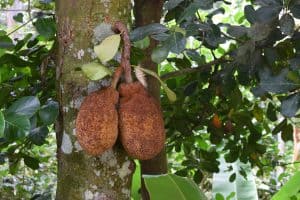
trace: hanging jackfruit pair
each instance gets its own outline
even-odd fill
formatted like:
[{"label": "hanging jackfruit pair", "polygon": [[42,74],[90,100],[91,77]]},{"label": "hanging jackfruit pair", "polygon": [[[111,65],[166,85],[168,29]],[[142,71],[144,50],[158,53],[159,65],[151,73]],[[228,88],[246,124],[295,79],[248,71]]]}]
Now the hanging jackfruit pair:
[{"label": "hanging jackfruit pair", "polygon": [[[116,71],[111,86],[92,93],[86,97],[81,105],[76,121],[76,133],[78,141],[83,149],[90,155],[100,155],[105,151],[113,147],[118,137],[128,155],[133,158],[141,160],[147,160],[156,156],[163,148],[165,140],[164,122],[158,102],[148,93],[146,88],[139,81],[131,82],[130,66],[129,62],[130,42],[129,45],[125,35],[124,44],[124,48],[120,67]],[[123,70],[125,74],[126,83],[121,83],[116,90],[116,85]],[[120,30],[121,34],[126,34],[126,30]]]}]

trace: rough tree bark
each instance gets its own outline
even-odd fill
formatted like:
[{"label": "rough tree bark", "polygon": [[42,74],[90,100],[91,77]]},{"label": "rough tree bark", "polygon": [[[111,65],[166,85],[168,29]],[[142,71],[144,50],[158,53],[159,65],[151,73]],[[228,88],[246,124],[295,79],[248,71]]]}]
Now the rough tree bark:
[{"label": "rough tree bark", "polygon": [[56,10],[58,26],[58,36],[57,73],[58,99],[60,103],[60,116],[56,127],[57,135],[58,179],[56,199],[60,200],[103,199],[118,199],[116,200],[130,199],[130,191],[131,179],[134,168],[134,164],[126,155],[118,145],[101,156],[97,157],[90,156],[84,153],[76,140],[75,120],[80,104],[86,95],[102,86],[106,82],[97,83],[88,81],[81,71],[75,70],[84,64],[93,61],[93,46],[94,28],[101,23],[108,17],[113,21],[118,20],[128,23],[130,19],[130,13],[131,7],[130,0],[56,0]]},{"label": "rough tree bark", "polygon": [[[163,0],[154,0],[150,1],[144,0],[135,0],[134,10],[135,24],[136,28],[137,27],[157,22],[159,23],[162,16],[162,12]],[[153,159],[144,161],[141,161],[141,174],[162,174],[167,173],[167,159],[165,149],[163,149],[162,152]],[[151,55],[152,51],[156,45],[155,41],[151,38],[150,46],[144,51],[145,55],[145,58],[141,64],[142,66],[151,70],[157,72],[157,64],[151,60]],[[160,102],[160,83],[156,79],[152,77],[148,77],[148,88],[150,93]],[[145,187],[143,180],[142,181],[142,196],[143,200],[147,200],[150,199],[149,195]]]}]

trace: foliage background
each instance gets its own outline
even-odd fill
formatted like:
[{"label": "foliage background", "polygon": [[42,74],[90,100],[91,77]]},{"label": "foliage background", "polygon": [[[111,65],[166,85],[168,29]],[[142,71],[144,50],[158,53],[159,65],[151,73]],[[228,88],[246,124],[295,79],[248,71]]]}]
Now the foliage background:
[{"label": "foliage background", "polygon": [[[159,64],[159,73],[164,82],[177,94],[177,102],[170,103],[165,92],[161,91],[161,98],[168,138],[167,145],[169,172],[182,176],[191,177],[207,194],[211,196],[212,180],[212,173],[218,173],[219,158],[221,154],[229,164],[238,160],[250,163],[256,176],[260,199],[269,199],[285,182],[293,174],[295,167],[291,164],[293,127],[297,122],[299,103],[299,85],[300,81],[299,60],[300,37],[299,28],[300,2],[296,0],[259,0],[255,1],[239,0],[233,2],[206,0],[176,0],[166,2],[162,24],[154,24],[134,29],[130,35],[134,46],[131,61],[136,66],[143,57],[143,50],[149,43],[149,38],[157,39],[158,45],[152,54],[152,60]],[[50,0],[23,1],[23,11],[13,17],[17,24],[16,32],[7,29],[5,23],[1,22],[0,41],[0,157],[2,182],[0,193],[28,199],[43,195],[46,199],[54,195],[56,166],[53,124],[58,112],[58,107],[55,101],[55,66],[54,62],[55,32],[54,2]],[[13,2],[1,0],[1,9],[8,9]],[[242,167],[238,173],[245,176],[245,172]],[[237,175],[232,171],[231,182]]]}]

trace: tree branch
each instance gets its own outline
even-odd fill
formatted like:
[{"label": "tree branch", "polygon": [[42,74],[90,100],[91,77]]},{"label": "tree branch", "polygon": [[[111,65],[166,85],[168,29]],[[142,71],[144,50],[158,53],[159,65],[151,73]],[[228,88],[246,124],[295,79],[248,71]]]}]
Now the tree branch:
[{"label": "tree branch", "polygon": [[230,60],[225,58],[225,55],[221,57],[210,62],[194,68],[188,68],[180,70],[167,73],[161,76],[161,79],[164,81],[168,79],[169,79],[180,76],[187,74],[188,74],[196,72],[201,72],[206,70],[213,65],[216,65],[228,62]]}]

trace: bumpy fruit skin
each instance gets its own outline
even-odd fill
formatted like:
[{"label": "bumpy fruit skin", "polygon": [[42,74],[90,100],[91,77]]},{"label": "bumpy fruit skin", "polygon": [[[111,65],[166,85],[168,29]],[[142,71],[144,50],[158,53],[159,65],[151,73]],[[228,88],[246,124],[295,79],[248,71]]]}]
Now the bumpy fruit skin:
[{"label": "bumpy fruit skin", "polygon": [[115,143],[118,135],[118,114],[116,108],[116,104],[118,103],[119,95],[117,91],[111,87],[109,87],[97,91],[92,93],[86,97],[81,105],[76,121],[76,133],[77,139],[82,148],[89,154],[94,156],[102,154],[106,150],[111,148]]},{"label": "bumpy fruit skin", "polygon": [[141,160],[147,160],[152,158],[156,156],[163,148],[165,141],[165,136],[164,123],[161,111],[159,105],[153,97],[149,95],[145,88],[138,82],[132,83],[124,83],[119,86],[120,99],[119,112],[119,119],[120,139],[124,148],[128,155],[134,158]]}]

